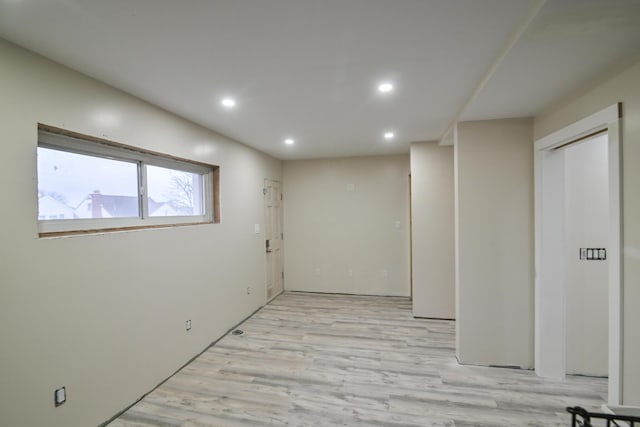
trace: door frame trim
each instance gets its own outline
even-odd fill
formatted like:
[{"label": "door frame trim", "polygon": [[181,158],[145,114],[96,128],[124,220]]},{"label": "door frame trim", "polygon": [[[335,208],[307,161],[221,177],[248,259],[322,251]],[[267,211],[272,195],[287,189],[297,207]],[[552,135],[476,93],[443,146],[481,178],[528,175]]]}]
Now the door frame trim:
[{"label": "door frame trim", "polygon": [[[549,153],[562,146],[601,130],[606,130],[608,136],[609,158],[609,196],[610,212],[608,257],[609,261],[608,287],[609,291],[609,344],[608,361],[609,365],[608,398],[608,405],[621,405],[623,400],[623,323],[622,226],[621,214],[622,210],[621,184],[621,137],[622,105],[618,103],[610,106],[559,130],[535,141],[534,145],[535,179],[535,328],[535,368],[537,375],[545,377],[564,377],[566,370],[565,362],[566,348],[554,349],[550,342],[561,342],[566,344],[564,289],[558,290],[561,300],[554,311],[546,310],[549,292],[544,276],[549,266],[543,264],[543,246],[553,246],[552,237],[544,233],[543,227],[548,209],[543,207],[543,172],[545,165],[551,166],[549,160]],[[543,330],[542,321],[544,315],[548,321],[549,316],[562,326],[555,331],[556,337],[549,337],[553,334]],[[557,169],[564,174],[564,165]],[[558,307],[564,308],[560,314]]]}]

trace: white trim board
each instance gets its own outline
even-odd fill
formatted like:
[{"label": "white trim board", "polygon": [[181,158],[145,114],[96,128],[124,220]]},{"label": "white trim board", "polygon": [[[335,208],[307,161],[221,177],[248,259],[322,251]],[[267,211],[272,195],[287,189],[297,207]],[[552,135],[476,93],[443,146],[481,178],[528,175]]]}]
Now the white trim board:
[{"label": "white trim board", "polygon": [[620,104],[614,104],[602,110],[571,124],[568,126],[535,141],[534,147],[536,151],[553,149],[559,146],[580,138],[593,132],[607,128],[609,124],[617,121],[620,117]]}]

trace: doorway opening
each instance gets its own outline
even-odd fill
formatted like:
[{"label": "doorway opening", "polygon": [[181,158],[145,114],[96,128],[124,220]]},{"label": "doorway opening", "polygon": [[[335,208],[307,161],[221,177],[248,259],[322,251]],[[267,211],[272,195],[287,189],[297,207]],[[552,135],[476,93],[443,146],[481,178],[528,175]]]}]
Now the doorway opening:
[{"label": "doorway opening", "polygon": [[[616,104],[535,142],[535,235],[536,239],[535,320],[535,369],[539,376],[562,379],[567,373],[608,376],[609,390],[608,397],[609,405],[619,405],[621,401],[621,351],[622,311],[620,168],[620,106]],[[599,310],[600,317],[590,314],[593,310]]]}]

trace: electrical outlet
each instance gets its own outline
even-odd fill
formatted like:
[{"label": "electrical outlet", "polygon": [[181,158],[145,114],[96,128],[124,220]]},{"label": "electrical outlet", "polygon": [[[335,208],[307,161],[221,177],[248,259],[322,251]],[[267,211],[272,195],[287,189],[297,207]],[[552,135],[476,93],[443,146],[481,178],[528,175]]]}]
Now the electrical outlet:
[{"label": "electrical outlet", "polygon": [[60,388],[59,388],[54,391],[54,401],[55,407],[57,407],[65,403],[66,401],[66,387],[64,386]]},{"label": "electrical outlet", "polygon": [[354,274],[353,269],[348,269],[348,277],[353,277]]},{"label": "electrical outlet", "polygon": [[382,274],[384,278],[388,278],[389,276],[389,271],[385,269],[383,269],[382,272]]},{"label": "electrical outlet", "polygon": [[186,331],[190,331],[192,326],[190,318],[189,320],[186,320]]},{"label": "electrical outlet", "polygon": [[249,285],[246,289],[247,296],[248,295],[250,295],[252,291],[251,285],[250,287]]},{"label": "electrical outlet", "polygon": [[321,274],[321,269],[319,268],[315,268],[314,274],[316,275],[314,276],[320,276]]}]

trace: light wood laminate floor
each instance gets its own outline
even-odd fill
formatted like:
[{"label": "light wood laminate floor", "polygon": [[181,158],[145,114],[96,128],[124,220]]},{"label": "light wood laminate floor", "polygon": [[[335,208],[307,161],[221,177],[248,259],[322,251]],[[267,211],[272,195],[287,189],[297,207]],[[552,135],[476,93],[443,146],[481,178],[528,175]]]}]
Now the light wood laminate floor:
[{"label": "light wood laminate floor", "polygon": [[109,427],[178,426],[182,427],[286,425],[293,426],[537,426],[569,426],[570,419],[564,407],[578,405],[597,411],[606,399],[606,380],[572,376],[563,381],[542,380],[531,371],[458,365],[455,358],[455,322],[412,318],[410,299],[406,298],[284,293],[242,324],[243,335],[227,335],[186,367],[111,423]]}]

